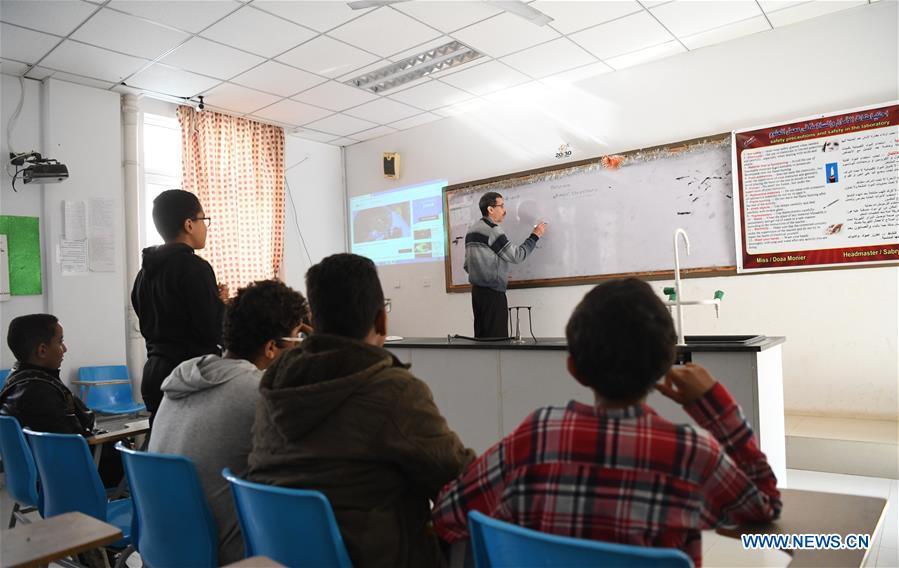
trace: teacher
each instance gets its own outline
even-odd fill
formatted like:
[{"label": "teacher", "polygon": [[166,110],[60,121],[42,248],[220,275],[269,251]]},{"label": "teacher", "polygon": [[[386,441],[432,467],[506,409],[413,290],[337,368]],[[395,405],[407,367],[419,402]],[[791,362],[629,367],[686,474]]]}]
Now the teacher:
[{"label": "teacher", "polygon": [[474,337],[479,338],[508,338],[507,313],[508,307],[506,295],[509,265],[523,262],[534,249],[539,238],[544,234],[546,222],[539,222],[525,241],[517,247],[512,244],[499,226],[506,216],[503,198],[498,192],[487,192],[479,199],[479,207],[482,217],[470,226],[465,239],[465,257],[464,268],[469,276],[469,281],[472,286],[472,306],[474,317]]}]

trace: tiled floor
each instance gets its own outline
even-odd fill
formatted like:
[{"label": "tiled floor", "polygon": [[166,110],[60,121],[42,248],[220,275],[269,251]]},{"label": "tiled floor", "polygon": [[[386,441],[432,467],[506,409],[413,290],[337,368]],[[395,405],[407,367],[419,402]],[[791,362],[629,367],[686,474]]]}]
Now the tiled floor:
[{"label": "tiled floor", "polygon": [[[796,489],[882,497],[888,499],[887,512],[884,525],[869,554],[867,566],[872,567],[899,568],[898,540],[899,536],[899,481],[888,479],[799,470],[788,470],[785,486]],[[783,567],[788,565],[790,557],[779,551],[744,551],[738,540],[720,536],[711,531],[703,534],[703,565],[710,568],[717,567],[756,566]],[[5,531],[12,507],[11,500],[5,489],[0,492],[0,532]],[[135,568],[140,565],[136,555],[129,558],[128,567]]]}]

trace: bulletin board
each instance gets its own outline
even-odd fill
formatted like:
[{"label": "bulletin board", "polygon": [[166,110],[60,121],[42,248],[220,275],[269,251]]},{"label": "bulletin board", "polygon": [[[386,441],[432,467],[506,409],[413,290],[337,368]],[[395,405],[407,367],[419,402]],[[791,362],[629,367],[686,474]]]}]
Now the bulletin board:
[{"label": "bulletin board", "polygon": [[35,217],[0,215],[0,234],[7,235],[7,240],[9,268],[9,286],[11,295],[42,295],[42,275],[39,218]]},{"label": "bulletin board", "polygon": [[735,230],[738,272],[749,272],[846,266],[882,265],[899,262],[899,104],[893,102],[737,131],[733,139]]}]

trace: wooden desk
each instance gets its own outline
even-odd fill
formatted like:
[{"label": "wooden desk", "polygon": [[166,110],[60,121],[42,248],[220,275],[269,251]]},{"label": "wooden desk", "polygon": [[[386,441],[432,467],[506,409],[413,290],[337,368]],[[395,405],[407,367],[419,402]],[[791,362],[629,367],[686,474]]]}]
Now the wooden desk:
[{"label": "wooden desk", "polygon": [[114,526],[78,512],[71,512],[19,526],[4,533],[2,540],[2,564],[7,567],[28,567],[44,565],[56,560],[110,544],[122,538],[122,532]]},{"label": "wooden desk", "polygon": [[136,421],[127,422],[105,433],[96,435],[86,438],[87,442],[89,446],[94,446],[94,458],[95,464],[99,464],[100,457],[102,450],[102,445],[108,443],[112,443],[135,436],[146,433],[150,430],[149,419],[134,420]]},{"label": "wooden desk", "polygon": [[[837,534],[843,537],[849,534],[870,534],[872,546],[876,532],[881,529],[884,522],[886,500],[881,498],[787,489],[782,489],[783,510],[779,519],[770,523],[741,526],[734,529],[722,528],[717,533],[739,539],[741,534],[807,534],[811,533]],[[789,567],[836,567],[861,566],[870,550],[787,550],[793,558]]]}]

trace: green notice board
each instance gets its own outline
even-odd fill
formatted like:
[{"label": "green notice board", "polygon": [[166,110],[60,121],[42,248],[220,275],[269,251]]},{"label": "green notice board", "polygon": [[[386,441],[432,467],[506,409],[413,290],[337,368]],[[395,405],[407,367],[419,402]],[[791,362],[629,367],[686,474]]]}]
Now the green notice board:
[{"label": "green notice board", "polygon": [[11,295],[41,295],[42,291],[41,252],[40,246],[39,218],[33,217],[0,215],[0,234],[7,235],[8,256],[9,264],[9,283]]}]

